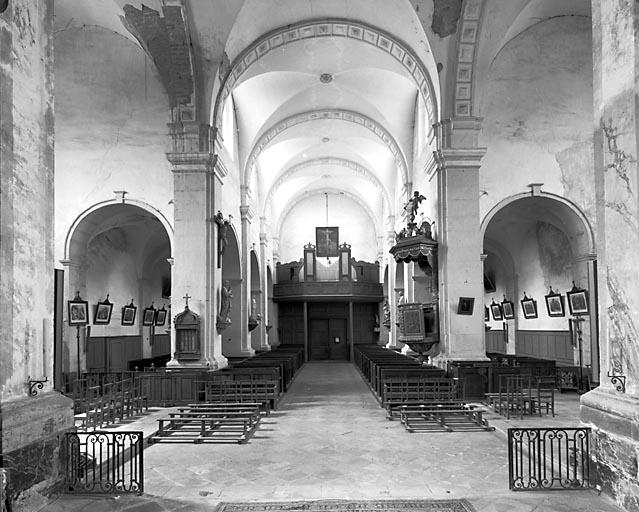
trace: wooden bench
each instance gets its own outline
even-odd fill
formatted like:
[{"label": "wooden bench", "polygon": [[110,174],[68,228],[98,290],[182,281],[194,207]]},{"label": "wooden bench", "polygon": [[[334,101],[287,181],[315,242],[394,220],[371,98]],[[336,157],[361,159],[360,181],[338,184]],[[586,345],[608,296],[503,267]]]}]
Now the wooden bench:
[{"label": "wooden bench", "polygon": [[265,380],[232,380],[228,381],[204,381],[204,402],[255,402],[265,404],[267,413],[270,409],[276,410],[279,397],[279,384],[277,381]]},{"label": "wooden bench", "polygon": [[[216,405],[211,404],[207,409],[198,405],[194,408],[182,408],[177,412],[169,413],[168,417],[158,418],[158,432],[150,438],[154,442],[191,442],[195,443],[210,442],[229,442],[246,443],[259,424],[260,420],[259,406],[248,407],[244,404],[244,409],[238,408],[231,410],[216,409]],[[225,409],[234,409],[230,404],[224,404]]]},{"label": "wooden bench", "polygon": [[408,432],[426,431],[433,432],[474,431],[490,431],[494,430],[483,417],[484,409],[479,409],[474,406],[460,402],[444,402],[440,403],[430,403],[406,405],[400,407],[400,420]]},{"label": "wooden bench", "polygon": [[384,382],[384,390],[382,400],[382,406],[386,409],[387,419],[391,420],[396,416],[398,408],[407,405],[417,405],[431,403],[450,403],[456,401],[461,401],[459,393],[460,386],[457,379],[447,378],[420,378],[399,377],[395,378],[390,378]]}]

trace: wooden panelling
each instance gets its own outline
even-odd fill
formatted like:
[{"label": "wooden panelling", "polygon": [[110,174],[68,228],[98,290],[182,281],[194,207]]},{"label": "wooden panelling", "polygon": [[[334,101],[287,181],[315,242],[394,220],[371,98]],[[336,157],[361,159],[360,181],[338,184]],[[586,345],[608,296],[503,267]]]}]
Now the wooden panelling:
[{"label": "wooden panelling", "polygon": [[282,345],[293,344],[304,344],[304,311],[302,303],[281,303],[279,306],[279,330],[280,342]]},{"label": "wooden panelling", "polygon": [[153,340],[152,353],[152,357],[158,357],[164,355],[170,354],[171,350],[170,345],[170,334],[155,334]]},{"label": "wooden panelling", "polygon": [[128,361],[142,358],[141,340],[139,336],[115,336],[111,337],[91,337],[87,339],[87,371],[104,371],[111,372],[128,370]]},{"label": "wooden panelling", "polygon": [[503,330],[490,330],[486,332],[486,353],[507,353],[506,344]]},{"label": "wooden panelling", "polygon": [[378,311],[378,303],[353,303],[353,342],[355,345],[360,344],[367,344],[376,343],[378,339],[378,333],[374,333],[374,329],[376,324],[376,320],[375,316]]},{"label": "wooden panelling", "polygon": [[516,333],[516,354],[519,356],[526,356],[554,360],[559,364],[570,365],[574,364],[574,351],[571,343],[569,331],[536,331],[518,330]]}]

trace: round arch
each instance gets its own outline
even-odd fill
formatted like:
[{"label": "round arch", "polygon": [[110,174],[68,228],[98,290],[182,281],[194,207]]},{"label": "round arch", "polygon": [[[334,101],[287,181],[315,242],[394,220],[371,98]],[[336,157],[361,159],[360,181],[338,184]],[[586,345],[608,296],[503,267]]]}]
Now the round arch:
[{"label": "round arch", "polygon": [[533,194],[529,192],[517,194],[504,199],[491,208],[482,221],[480,227],[481,239],[485,240],[486,231],[492,219],[504,208],[511,204],[523,199],[538,198],[554,201],[560,211],[562,210],[570,215],[577,225],[581,224],[584,230],[586,237],[586,246],[583,251],[583,256],[594,256],[596,253],[596,249],[594,233],[589,221],[579,207],[569,200],[556,194],[540,191]]},{"label": "round arch", "polygon": [[243,172],[243,184],[249,186],[259,156],[266,147],[278,136],[287,130],[300,124],[320,120],[333,120],[356,124],[372,132],[391,153],[399,170],[402,174],[403,185],[409,182],[409,171],[405,157],[399,145],[393,136],[375,120],[363,114],[353,111],[338,109],[324,109],[304,112],[284,119],[264,131],[255,144],[246,162]]},{"label": "round arch", "polygon": [[266,215],[266,211],[267,205],[271,203],[274,194],[283,183],[292,176],[301,171],[310,167],[322,165],[331,165],[340,166],[351,170],[355,173],[361,175],[366,179],[372,182],[376,187],[382,191],[384,201],[389,211],[392,203],[388,191],[384,185],[374,173],[366,167],[354,161],[347,159],[335,157],[322,157],[302,162],[287,169],[278,177],[268,191],[264,202],[263,215]]},{"label": "round arch", "polygon": [[410,46],[384,30],[364,22],[338,18],[324,18],[313,20],[307,20],[277,28],[263,35],[248,46],[234,59],[225,75],[221,77],[220,86],[217,92],[211,116],[211,125],[220,128],[222,121],[222,107],[244,73],[262,58],[274,50],[280,50],[289,44],[311,39],[328,37],[346,38],[360,44],[372,46],[396,60],[413,80],[426,106],[430,126],[439,120],[438,94],[427,67],[417,54]]},{"label": "round arch", "polygon": [[174,230],[171,224],[160,210],[143,201],[132,198],[121,199],[113,198],[113,199],[102,201],[91,206],[78,215],[71,225],[65,237],[64,252],[64,260],[72,259],[73,246],[80,242],[80,237],[84,238],[90,236],[88,230],[82,229],[82,236],[78,236],[78,227],[84,225],[90,217],[94,217],[92,224],[99,224],[100,218],[94,216],[99,215],[100,211],[104,212],[103,208],[113,205],[130,205],[141,209],[147,212],[156,218],[163,226],[168,237],[172,254]]},{"label": "round arch", "polygon": [[277,227],[275,233],[275,238],[279,240],[282,227],[284,221],[294,207],[304,200],[316,195],[324,194],[325,193],[342,194],[356,202],[368,216],[375,231],[375,237],[377,240],[381,229],[375,220],[375,215],[365,202],[358,196],[342,190],[332,189],[328,189],[324,189],[311,191],[300,194],[289,203],[278,220]]}]

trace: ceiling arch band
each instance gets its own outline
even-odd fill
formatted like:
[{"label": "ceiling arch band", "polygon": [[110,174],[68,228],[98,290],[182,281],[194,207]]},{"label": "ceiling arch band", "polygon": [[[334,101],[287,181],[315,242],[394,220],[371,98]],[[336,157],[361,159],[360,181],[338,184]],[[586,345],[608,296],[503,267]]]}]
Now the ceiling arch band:
[{"label": "ceiling arch band", "polygon": [[475,57],[479,35],[479,28],[483,5],[483,0],[467,0],[464,4],[461,23],[461,28],[458,32],[454,96],[454,112],[456,117],[468,117],[473,115],[473,89]]},{"label": "ceiling arch band", "polygon": [[342,167],[350,169],[357,174],[361,175],[376,186],[382,192],[384,200],[389,209],[391,205],[390,197],[384,185],[375,174],[367,168],[356,162],[348,159],[333,157],[321,157],[314,159],[305,161],[291,167],[285,171],[280,176],[271,187],[267,194],[264,205],[264,210],[268,204],[270,204],[274,195],[278,188],[292,176],[301,171],[308,168],[321,165],[328,165]]},{"label": "ceiling arch band", "polygon": [[393,136],[375,120],[358,112],[340,109],[323,109],[304,112],[288,117],[273,126],[262,134],[254,146],[248,158],[246,163],[243,183],[249,185],[255,165],[260,154],[273,139],[288,129],[303,123],[320,120],[336,120],[358,124],[372,132],[376,137],[380,139],[392,154],[398,168],[402,173],[403,185],[409,181],[408,167],[402,151]]},{"label": "ceiling arch band", "polygon": [[284,221],[288,216],[294,207],[304,200],[316,195],[321,195],[325,193],[343,195],[351,199],[359,205],[364,211],[371,221],[371,225],[375,231],[375,238],[379,240],[380,229],[376,222],[376,216],[367,204],[358,196],[349,192],[344,191],[340,189],[330,188],[325,188],[304,192],[294,198],[287,206],[278,220],[277,227],[274,238],[279,240],[282,227]]},{"label": "ceiling arch band", "polygon": [[325,37],[342,37],[375,47],[385,52],[399,62],[413,79],[425,103],[430,125],[437,123],[439,114],[435,100],[436,96],[432,81],[426,67],[411,47],[383,30],[363,22],[340,19],[324,19],[301,22],[278,28],[264,35],[252,43],[235,58],[227,74],[221,78],[222,82],[215,101],[213,113],[213,127],[221,128],[222,106],[235,87],[242,74],[251,66],[267,54],[288,44],[310,39]]}]

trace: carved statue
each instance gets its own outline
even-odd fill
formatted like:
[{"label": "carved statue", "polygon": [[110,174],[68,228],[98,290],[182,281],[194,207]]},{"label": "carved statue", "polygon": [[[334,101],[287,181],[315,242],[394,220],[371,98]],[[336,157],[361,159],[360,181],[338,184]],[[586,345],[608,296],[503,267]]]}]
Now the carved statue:
[{"label": "carved statue", "polygon": [[219,321],[225,322],[231,324],[230,313],[232,305],[232,300],[233,296],[231,287],[229,281],[225,280],[222,287],[221,292],[221,304],[220,308]]},{"label": "carved statue", "polygon": [[[220,261],[228,243],[228,239],[227,237],[229,225],[229,221],[224,219],[223,215],[219,210],[214,218],[215,221],[218,227],[218,257]],[[218,263],[218,268],[220,266]]]},{"label": "carved statue", "polygon": [[383,305],[382,304],[384,318],[383,316],[383,325],[387,327],[387,328],[390,327],[391,323],[391,313],[389,304],[387,298],[384,298]]},{"label": "carved statue", "polygon": [[414,191],[413,197],[408,201],[404,208],[405,215],[408,216],[408,223],[413,224],[420,204],[426,197],[422,195],[417,191]]}]

